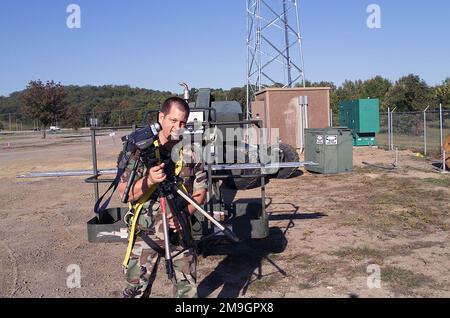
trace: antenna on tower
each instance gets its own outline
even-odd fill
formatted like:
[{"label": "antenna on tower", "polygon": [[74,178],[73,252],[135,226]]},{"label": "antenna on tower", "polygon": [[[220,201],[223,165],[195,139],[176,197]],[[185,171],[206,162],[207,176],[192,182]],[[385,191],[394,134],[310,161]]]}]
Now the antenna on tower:
[{"label": "antenna on tower", "polygon": [[251,115],[251,103],[257,92],[268,86],[293,87],[298,83],[305,88],[305,83],[303,53],[298,6],[298,0],[247,0],[247,6],[247,120]]}]

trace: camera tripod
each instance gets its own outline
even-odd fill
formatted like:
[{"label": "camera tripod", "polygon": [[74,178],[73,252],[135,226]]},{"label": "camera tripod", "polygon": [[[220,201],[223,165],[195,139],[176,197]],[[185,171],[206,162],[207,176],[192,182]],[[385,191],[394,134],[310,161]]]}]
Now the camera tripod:
[{"label": "camera tripod", "polygon": [[183,236],[181,244],[184,249],[191,247],[195,245],[192,235],[188,226],[188,220],[186,214],[179,210],[175,202],[175,197],[174,193],[176,193],[184,200],[196,208],[199,213],[200,213],[212,223],[231,240],[234,242],[238,242],[239,240],[231,230],[223,226],[208,213],[198,205],[192,197],[182,191],[179,187],[180,179],[174,176],[171,180],[167,180],[159,184],[159,195],[161,207],[163,225],[164,239],[164,247],[166,271],[169,279],[173,279],[174,275],[173,262],[170,247],[169,227],[167,217],[168,214],[167,207],[169,207],[171,213],[179,222],[182,230]]},{"label": "camera tripod", "polygon": [[[165,168],[165,172],[168,178],[158,185],[162,216],[164,237],[164,251],[158,246],[149,241],[150,245],[157,249],[159,253],[165,255],[166,270],[170,280],[174,275],[173,262],[170,247],[170,242],[169,227],[167,217],[168,213],[167,208],[169,208],[172,215],[179,221],[182,232],[182,236],[180,242],[184,249],[196,246],[190,230],[188,219],[184,212],[179,210],[175,202],[175,193],[192,206],[222,232],[227,237],[234,242],[240,241],[235,234],[230,230],[222,225],[217,221],[188,195],[181,190],[179,185],[182,184],[182,180],[176,176],[174,166],[170,165],[171,169]],[[131,135],[125,141],[128,149],[128,143],[131,143],[132,149],[136,148],[137,158],[144,158],[147,166],[152,166],[160,161],[159,155],[156,155],[155,148],[153,147],[154,141],[158,139],[158,131],[162,128],[158,125],[153,125],[141,131],[136,131],[137,136]],[[138,159],[134,163],[122,199],[122,203],[128,203],[130,190],[134,183],[137,174],[137,170],[140,160]]]}]

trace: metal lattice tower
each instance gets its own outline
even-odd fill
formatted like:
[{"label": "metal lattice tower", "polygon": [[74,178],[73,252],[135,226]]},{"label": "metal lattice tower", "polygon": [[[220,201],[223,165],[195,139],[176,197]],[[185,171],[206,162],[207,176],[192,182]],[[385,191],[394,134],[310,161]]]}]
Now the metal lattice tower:
[{"label": "metal lattice tower", "polygon": [[303,55],[300,29],[300,25],[298,9],[298,0],[247,0],[247,120],[250,116],[251,112],[251,102],[254,98],[256,93],[267,86],[292,87],[297,83],[304,87],[305,83]]}]

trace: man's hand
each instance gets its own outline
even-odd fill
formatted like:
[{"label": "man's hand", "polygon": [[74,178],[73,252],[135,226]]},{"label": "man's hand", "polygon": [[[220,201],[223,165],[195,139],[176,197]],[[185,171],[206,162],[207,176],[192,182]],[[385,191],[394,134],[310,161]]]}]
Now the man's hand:
[{"label": "man's hand", "polygon": [[178,221],[174,219],[172,214],[170,212],[167,216],[169,227],[174,230],[174,233],[177,233],[180,229],[181,231],[181,226]]},{"label": "man's hand", "polygon": [[164,172],[164,162],[163,164],[153,167],[150,169],[147,183],[148,187],[161,183],[166,180],[166,175]]},{"label": "man's hand", "polygon": [[[202,205],[205,202],[206,198],[206,189],[200,189],[192,194],[192,198],[198,205]],[[188,211],[190,215],[194,214],[197,210],[194,206],[189,203],[187,206],[187,211]]]}]

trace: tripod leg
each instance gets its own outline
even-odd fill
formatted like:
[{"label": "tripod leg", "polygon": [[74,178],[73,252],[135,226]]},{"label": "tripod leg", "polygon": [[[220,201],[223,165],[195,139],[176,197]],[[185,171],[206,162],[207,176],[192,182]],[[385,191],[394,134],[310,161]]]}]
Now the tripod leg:
[{"label": "tripod leg", "polygon": [[169,279],[172,280],[174,276],[173,260],[172,259],[170,247],[169,229],[168,224],[167,218],[166,199],[163,197],[161,197],[160,200],[161,209],[162,213],[163,229],[164,233],[165,255],[165,259],[166,271]]},{"label": "tripod leg", "polygon": [[183,211],[179,211],[174,201],[174,197],[172,193],[170,193],[170,194],[166,196],[166,199],[168,207],[169,207],[172,214],[180,223],[181,229],[183,233],[183,238],[184,248],[194,247],[194,241],[192,237],[192,233],[190,232],[190,228],[188,219],[186,215]]},{"label": "tripod leg", "polygon": [[178,194],[195,207],[197,210],[199,212],[210,221],[221,231],[234,242],[239,242],[239,238],[231,231],[227,228],[226,228],[222,225],[209,214],[205,211],[191,198],[182,191],[178,189],[176,189]]}]

